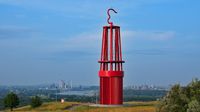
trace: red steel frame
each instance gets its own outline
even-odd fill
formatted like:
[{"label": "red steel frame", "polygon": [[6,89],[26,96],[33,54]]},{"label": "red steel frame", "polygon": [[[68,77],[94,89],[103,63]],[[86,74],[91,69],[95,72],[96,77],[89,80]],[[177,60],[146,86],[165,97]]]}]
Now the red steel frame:
[{"label": "red steel frame", "polygon": [[121,40],[120,33],[120,27],[118,26],[114,26],[108,19],[108,24],[109,22],[110,26],[105,26],[103,27],[102,46],[101,57],[100,61],[98,61],[100,64],[100,69],[99,73],[100,81],[100,104],[113,105],[119,105],[123,104],[123,79],[124,73],[122,63],[124,63],[124,61],[122,59]]}]

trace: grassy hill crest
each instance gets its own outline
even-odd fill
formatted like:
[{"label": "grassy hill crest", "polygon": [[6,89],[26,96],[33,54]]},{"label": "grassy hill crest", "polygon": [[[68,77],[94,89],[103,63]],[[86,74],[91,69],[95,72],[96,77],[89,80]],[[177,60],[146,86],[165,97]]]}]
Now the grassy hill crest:
[{"label": "grassy hill crest", "polygon": [[[155,102],[124,102],[130,106],[120,107],[108,108],[92,107],[88,106],[89,104],[74,102],[66,102],[62,103],[58,102],[52,102],[41,104],[43,105],[37,108],[30,108],[32,107],[28,105],[28,106],[21,107],[14,109],[14,111],[13,112],[47,112],[109,112],[107,111],[112,112],[155,112],[155,105],[157,102],[153,101]],[[6,110],[6,112],[11,112],[8,110]]]}]

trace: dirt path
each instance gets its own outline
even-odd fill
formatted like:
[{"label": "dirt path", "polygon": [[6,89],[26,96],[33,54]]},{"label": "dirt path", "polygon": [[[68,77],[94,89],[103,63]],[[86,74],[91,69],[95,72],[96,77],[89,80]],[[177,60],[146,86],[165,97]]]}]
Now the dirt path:
[{"label": "dirt path", "polygon": [[[89,103],[83,103],[79,104],[74,104],[71,106],[67,108],[65,108],[71,112],[75,112],[77,108],[82,106],[87,107],[91,104]],[[87,109],[87,108],[86,107],[86,109]]]},{"label": "dirt path", "polygon": [[83,105],[84,104],[71,104],[73,105],[65,109],[72,111],[76,109],[74,108],[76,108]]}]

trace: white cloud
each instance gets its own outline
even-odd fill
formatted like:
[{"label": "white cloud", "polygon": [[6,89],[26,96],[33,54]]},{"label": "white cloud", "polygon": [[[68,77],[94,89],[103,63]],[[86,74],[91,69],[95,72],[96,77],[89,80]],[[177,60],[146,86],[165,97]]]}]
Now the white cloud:
[{"label": "white cloud", "polygon": [[65,41],[64,39],[64,44],[63,42],[65,48],[71,50],[81,50],[85,51],[96,50],[99,46],[100,48],[101,41],[101,37],[102,37],[100,33],[82,33],[82,34],[68,38]]},{"label": "white cloud", "polygon": [[[61,40],[57,43],[57,50],[63,51],[61,50],[68,51],[77,51],[94,52],[99,52],[101,48],[102,36],[102,34],[97,32],[87,32],[71,37]],[[175,37],[175,32],[171,31],[150,31],[134,31],[128,30],[130,31],[122,31],[122,33],[121,35],[123,43],[127,45],[125,46],[132,46],[132,45],[136,38],[137,39],[144,41],[166,41],[171,39]],[[54,47],[56,46],[51,46]]]},{"label": "white cloud", "polygon": [[[60,38],[59,37],[53,38],[43,37],[39,36],[39,38],[32,37],[28,38],[10,38],[0,42],[0,46],[4,47],[5,48],[11,48],[16,49],[16,47],[19,49],[27,51],[31,50],[30,52],[42,53],[47,54],[51,53],[56,54],[54,53],[71,52],[82,52],[96,54],[96,53],[100,53],[101,49],[102,37],[102,31],[89,31],[91,32],[86,32],[76,35],[68,37]],[[175,37],[175,32],[171,31],[141,31],[129,30],[123,31],[122,29],[121,33],[123,49],[123,51],[128,51],[132,50],[134,42],[137,40],[144,42],[149,41],[154,41],[158,42],[163,41],[167,41]],[[135,48],[136,51],[138,49],[143,50],[143,48],[139,46],[136,46],[140,48]],[[15,29],[16,28],[12,28],[11,29]],[[10,28],[9,26],[8,29],[10,29]]]},{"label": "white cloud", "polygon": [[133,31],[130,30],[122,32],[122,36],[126,39],[128,38],[129,39],[143,39],[152,40],[159,41],[157,40],[162,41],[168,40],[175,37],[175,32],[171,31]]}]

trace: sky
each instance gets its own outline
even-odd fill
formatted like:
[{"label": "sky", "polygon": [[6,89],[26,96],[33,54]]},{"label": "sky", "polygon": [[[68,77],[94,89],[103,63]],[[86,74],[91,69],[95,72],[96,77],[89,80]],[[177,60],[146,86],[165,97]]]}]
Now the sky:
[{"label": "sky", "polygon": [[200,30],[200,16],[199,12],[200,8],[200,0],[0,0],[0,85],[28,85],[54,83],[60,80],[71,81],[76,85],[98,85],[99,81],[98,73],[99,67],[98,61],[100,57],[102,31],[102,27],[107,25],[107,16],[106,12],[108,8],[113,8],[118,12],[117,14],[111,13],[111,19],[115,25],[121,26],[122,48],[125,74],[124,79],[124,85],[138,85],[145,84],[166,85],[178,83],[183,84],[187,84],[194,78],[200,78]]}]

